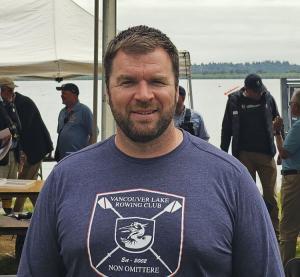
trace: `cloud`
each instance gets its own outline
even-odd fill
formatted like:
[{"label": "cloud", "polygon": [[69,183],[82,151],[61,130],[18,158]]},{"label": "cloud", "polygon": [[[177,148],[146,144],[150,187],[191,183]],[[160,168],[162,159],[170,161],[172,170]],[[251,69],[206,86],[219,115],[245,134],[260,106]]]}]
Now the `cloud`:
[{"label": "cloud", "polygon": [[[192,62],[198,63],[205,62],[240,62],[270,60],[288,61],[292,63],[300,63],[300,40],[299,36],[300,30],[300,1],[292,0],[242,0],[191,0],[187,1],[177,0],[122,0],[117,2],[117,29],[122,30],[134,25],[145,24],[160,29],[169,36],[179,49],[190,51]],[[88,0],[76,0],[84,2]]]}]

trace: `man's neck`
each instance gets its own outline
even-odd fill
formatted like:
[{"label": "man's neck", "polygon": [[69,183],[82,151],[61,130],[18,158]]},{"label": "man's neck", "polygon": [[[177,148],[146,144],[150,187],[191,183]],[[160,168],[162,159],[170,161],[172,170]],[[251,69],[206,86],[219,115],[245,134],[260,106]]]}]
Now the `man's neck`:
[{"label": "man's neck", "polygon": [[118,127],[117,132],[115,139],[115,143],[118,149],[122,152],[129,156],[136,158],[153,158],[161,156],[167,154],[173,150],[182,142],[183,138],[183,133],[179,129],[175,128],[173,122],[172,122],[163,134],[158,138],[146,143],[140,143],[132,141],[130,138],[128,138]]},{"label": "man's neck", "polygon": [[70,112],[73,108],[78,102],[79,101],[66,105],[67,112]]}]

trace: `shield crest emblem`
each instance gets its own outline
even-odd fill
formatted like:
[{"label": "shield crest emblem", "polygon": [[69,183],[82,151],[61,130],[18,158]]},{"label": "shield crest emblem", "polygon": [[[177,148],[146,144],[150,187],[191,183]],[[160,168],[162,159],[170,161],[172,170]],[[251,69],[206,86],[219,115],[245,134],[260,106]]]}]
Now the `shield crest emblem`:
[{"label": "shield crest emblem", "polygon": [[152,245],[154,240],[155,222],[156,221],[148,219],[137,217],[131,217],[127,218],[119,218],[116,220],[115,235],[115,239],[116,243],[120,246],[120,248],[127,252],[136,253],[141,253],[147,251]]},{"label": "shield crest emblem", "polygon": [[95,199],[93,212],[91,217],[87,240],[88,253],[91,267],[99,274],[106,276],[123,276],[127,274],[139,276],[146,275],[169,276],[173,275],[179,270],[182,252],[183,238],[184,206],[185,197],[167,193],[142,189],[136,189],[134,190],[129,190],[97,194]]}]

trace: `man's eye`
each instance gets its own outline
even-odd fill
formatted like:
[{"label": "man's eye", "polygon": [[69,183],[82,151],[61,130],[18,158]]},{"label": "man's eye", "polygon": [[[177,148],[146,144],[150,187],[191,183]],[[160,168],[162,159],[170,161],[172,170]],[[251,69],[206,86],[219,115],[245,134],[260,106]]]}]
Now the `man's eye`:
[{"label": "man's eye", "polygon": [[164,86],[165,84],[165,82],[161,80],[153,80],[152,83],[153,85],[160,86]]},{"label": "man's eye", "polygon": [[132,80],[123,80],[125,81],[121,81],[120,84],[122,86],[129,86],[134,84],[134,81]]}]

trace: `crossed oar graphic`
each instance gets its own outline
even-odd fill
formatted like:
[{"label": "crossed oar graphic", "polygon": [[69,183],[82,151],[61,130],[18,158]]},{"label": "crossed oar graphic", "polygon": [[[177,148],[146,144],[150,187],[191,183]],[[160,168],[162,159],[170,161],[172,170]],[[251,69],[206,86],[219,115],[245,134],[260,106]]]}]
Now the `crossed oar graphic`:
[{"label": "crossed oar graphic", "polygon": [[[166,212],[171,213],[173,213],[180,209],[182,206],[178,201],[174,201],[169,204],[161,211],[150,219],[153,220],[160,216]],[[98,200],[98,203],[102,209],[108,210],[112,210],[119,218],[124,218],[113,206],[109,200],[105,197],[103,197]],[[97,268],[110,257],[113,256],[111,255],[121,247],[119,246],[115,248],[110,252],[97,264],[96,268]],[[172,271],[156,252],[151,248],[149,248],[149,249],[157,259],[158,260],[162,263],[169,272],[172,273]]]}]

